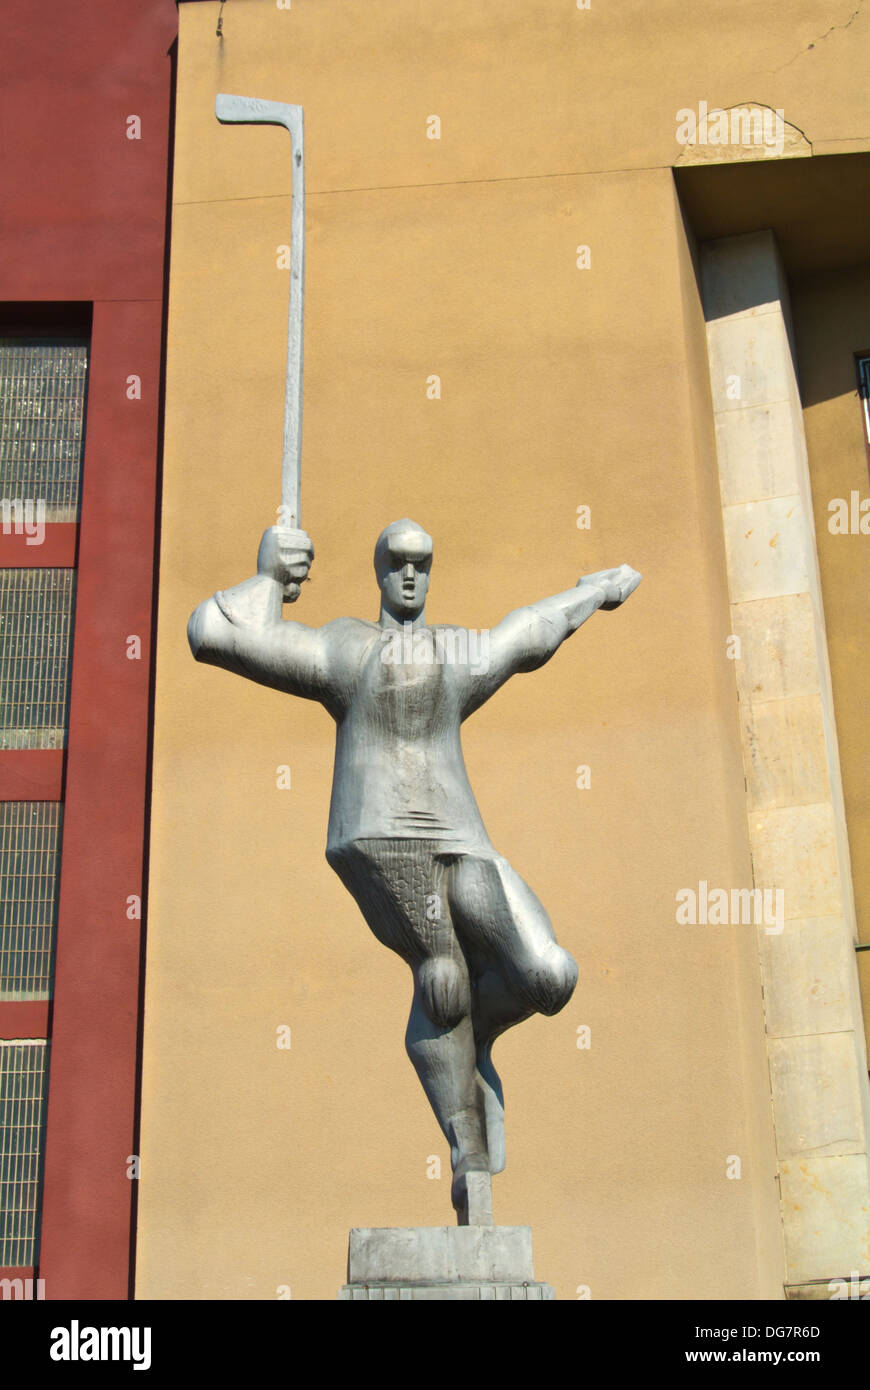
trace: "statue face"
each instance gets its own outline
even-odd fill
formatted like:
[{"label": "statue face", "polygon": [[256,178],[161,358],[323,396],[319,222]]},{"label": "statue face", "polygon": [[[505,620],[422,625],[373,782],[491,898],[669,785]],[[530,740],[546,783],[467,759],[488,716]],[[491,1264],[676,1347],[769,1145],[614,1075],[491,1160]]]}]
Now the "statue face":
[{"label": "statue face", "polygon": [[379,582],[384,606],[391,615],[400,621],[408,620],[413,621],[423,610],[429,583],[429,572],[431,564],[431,555],[425,556],[391,552],[380,570]]}]

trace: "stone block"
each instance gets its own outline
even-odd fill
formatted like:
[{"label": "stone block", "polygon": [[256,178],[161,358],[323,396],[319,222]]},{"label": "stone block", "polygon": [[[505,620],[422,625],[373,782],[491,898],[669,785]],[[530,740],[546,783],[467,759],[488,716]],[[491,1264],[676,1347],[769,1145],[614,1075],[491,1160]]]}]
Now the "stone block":
[{"label": "stone block", "polygon": [[784,915],[786,919],[839,915],[843,909],[835,834],[834,814],[830,801],[818,804],[752,811],[749,819],[756,887],[784,890]]},{"label": "stone block", "polygon": [[750,317],[727,318],[708,323],[708,345],[713,406],[715,412],[733,412],[761,404],[789,400],[793,370],[786,328],[778,304],[772,312],[754,314]]},{"label": "stone block", "polygon": [[769,1050],[773,1101],[777,1118],[776,1135],[777,1151],[781,1158],[791,1158],[811,1153],[814,1157],[860,1153],[864,1147],[863,1121],[855,1055],[856,1035],[849,1031],[770,1039]]},{"label": "stone block", "polygon": [[741,705],[741,715],[748,808],[752,810],[819,803],[827,798],[830,791],[822,704],[820,695],[808,695]]},{"label": "stone block", "polygon": [[356,1228],[350,1231],[348,1262],[348,1281],[339,1294],[340,1300],[441,1300],[482,1301],[515,1300],[551,1301],[554,1297],[552,1287],[534,1280],[531,1234],[529,1227],[458,1226],[406,1228]]},{"label": "stone block", "polygon": [[777,596],[807,592],[810,586],[807,521],[800,495],[794,495],[724,507],[723,518],[731,599],[734,604]]},{"label": "stone block", "polygon": [[844,1271],[866,1269],[868,1260],[867,1233],[870,1222],[870,1167],[865,1153],[822,1157],[800,1157],[782,1161],[780,1167],[781,1197],[783,1209],[788,1285],[794,1285],[841,1277]]},{"label": "stone block", "polygon": [[854,951],[846,925],[840,915],[806,919],[787,919],[783,932],[778,935],[759,934],[764,966],[766,1027],[771,1038],[849,1031],[854,1025],[851,986]]},{"label": "stone block", "polygon": [[721,492],[723,507],[801,492],[802,473],[807,469],[799,441],[795,436],[793,409],[789,401],[763,403],[743,410],[719,413],[715,421]]},{"label": "stone block", "polygon": [[817,693],[820,689],[819,666],[812,598],[807,592],[731,605],[732,629],[741,639],[741,658],[734,663],[741,700],[753,702]]}]

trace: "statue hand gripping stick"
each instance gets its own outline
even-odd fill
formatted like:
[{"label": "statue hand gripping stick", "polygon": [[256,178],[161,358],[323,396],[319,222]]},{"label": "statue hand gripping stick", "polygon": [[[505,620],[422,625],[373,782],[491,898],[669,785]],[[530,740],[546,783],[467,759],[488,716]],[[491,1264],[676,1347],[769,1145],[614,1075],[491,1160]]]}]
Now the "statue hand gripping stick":
[{"label": "statue hand gripping stick", "polygon": [[514,674],[539,668],[596,609],[618,607],[637,587],[641,576],[626,565],[587,576],[565,592],[511,612],[489,634],[486,646],[464,628],[428,625],[424,608],[434,550],[430,536],[409,518],[388,525],[376,542],[374,564],[381,597],[378,622],[342,617],[316,630],[282,618],[282,601],[295,601],[314,554],[307,536],[298,529],[302,351],[302,128],[300,108],[235,97],[218,97],[215,110],[221,120],[278,122],[290,129],[294,152],[293,227],[288,365],[285,413],[283,511],[291,525],[268,528],[259,547],[257,576],[200,603],[187,629],[194,656],[295,696],[320,701],[336,722],[336,750],[326,858],[357,902],[375,936],[406,960],[413,974],[413,995],[406,1036],[406,1048],[451,1150],[453,1204],[461,1224],[492,1225],[491,1176],[505,1165],[503,1093],[490,1053],[498,1035],[537,1012],[552,1015],[567,1004],[577,980],[576,963],[559,945],[543,905],[487,837],[467,776],[460,741],[460,725]]}]

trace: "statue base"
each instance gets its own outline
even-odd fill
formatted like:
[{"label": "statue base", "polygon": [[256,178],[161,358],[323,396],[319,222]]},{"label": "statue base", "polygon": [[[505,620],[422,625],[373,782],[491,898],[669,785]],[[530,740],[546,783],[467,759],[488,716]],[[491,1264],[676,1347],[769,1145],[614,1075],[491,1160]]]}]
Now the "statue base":
[{"label": "statue base", "polygon": [[350,1231],[348,1261],[348,1283],[339,1291],[339,1300],[555,1300],[552,1286],[534,1280],[530,1227],[470,1226],[393,1228],[355,1228]]}]

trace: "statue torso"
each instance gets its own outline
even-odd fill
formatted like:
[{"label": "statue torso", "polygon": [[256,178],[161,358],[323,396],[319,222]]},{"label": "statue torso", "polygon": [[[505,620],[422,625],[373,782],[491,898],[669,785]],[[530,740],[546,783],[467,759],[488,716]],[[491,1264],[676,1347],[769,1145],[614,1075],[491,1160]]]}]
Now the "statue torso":
[{"label": "statue torso", "polygon": [[469,663],[455,660],[455,645],[434,640],[440,629],[420,629],[414,634],[389,634],[376,624],[344,619],[331,637],[335,652],[334,681],[337,740],[328,843],[330,849],[360,838],[427,838],[455,847],[480,847],[489,843],[467,778],[460,741],[461,716],[471,677]]}]

